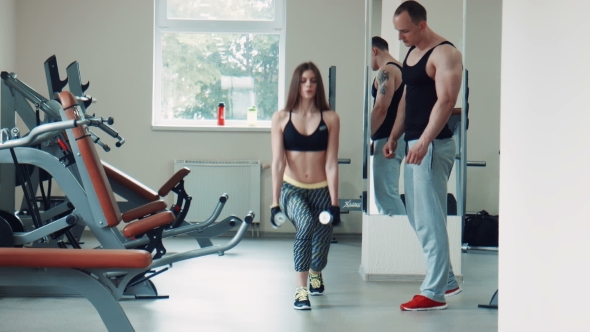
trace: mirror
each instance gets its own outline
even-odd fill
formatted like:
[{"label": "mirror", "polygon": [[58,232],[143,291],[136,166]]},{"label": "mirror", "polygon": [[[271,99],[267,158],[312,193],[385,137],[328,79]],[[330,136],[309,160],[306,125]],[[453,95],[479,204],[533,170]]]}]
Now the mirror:
[{"label": "mirror", "polygon": [[[374,140],[367,139],[365,150],[374,152],[366,155],[368,191],[367,214],[405,215],[404,170],[405,159],[391,160],[385,159],[381,150],[387,139],[380,135],[373,135]],[[463,215],[465,210],[466,166],[465,132],[466,116],[468,109],[464,91],[469,91],[462,87],[452,116],[448,123],[449,129],[453,132],[456,145],[456,156],[447,185],[448,194],[447,215]],[[442,2],[433,0],[420,0],[421,4],[426,7],[428,24],[434,31],[451,42],[464,54],[464,0],[450,0]],[[370,31],[369,35],[380,37],[387,42],[389,56],[393,57],[393,61],[402,64],[409,48],[398,40],[398,34],[393,25],[393,15],[396,9],[402,1],[368,0],[371,14],[369,26]],[[384,77],[379,77],[379,66],[387,63],[382,52],[375,63],[377,70],[373,70],[372,49],[368,45],[366,65],[369,71],[366,80],[367,88],[365,92],[367,131],[370,123],[375,101],[375,95],[379,92],[372,85]],[[400,147],[395,151],[405,155],[405,141],[399,140]],[[398,182],[396,194],[395,186]],[[464,77],[463,84],[467,83]],[[372,44],[370,39],[367,44]]]}]

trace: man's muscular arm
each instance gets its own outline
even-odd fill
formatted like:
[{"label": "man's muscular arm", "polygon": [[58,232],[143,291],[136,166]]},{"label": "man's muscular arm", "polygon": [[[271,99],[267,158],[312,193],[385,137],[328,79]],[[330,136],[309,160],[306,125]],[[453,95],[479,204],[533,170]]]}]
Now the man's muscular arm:
[{"label": "man's muscular arm", "polygon": [[406,160],[407,164],[420,164],[428,149],[428,145],[436,138],[448,121],[456,102],[460,88],[462,79],[462,61],[461,53],[456,49],[450,46],[442,46],[433,52],[431,59],[435,68],[435,83],[437,96],[438,100],[434,106],[430,116],[428,124],[419,140],[408,152]]},{"label": "man's muscular arm", "polygon": [[439,49],[439,56],[434,58],[434,64],[436,69],[435,80],[436,91],[438,100],[434,106],[427,126],[421,138],[426,145],[435,139],[447,122],[455,106],[461,86],[462,78],[462,60],[461,53],[456,49],[450,46]]},{"label": "man's muscular arm", "polygon": [[377,93],[375,103],[371,113],[371,136],[375,133],[384,121],[389,107],[396,89],[398,88],[401,83],[401,76],[398,69],[391,66],[385,66],[384,68],[380,69],[377,75]]},{"label": "man's muscular arm", "polygon": [[388,159],[394,158],[398,140],[404,132],[405,126],[404,127],[405,117],[405,109],[406,101],[405,103],[406,93],[406,88],[404,87],[403,93],[399,103],[396,118],[391,132],[389,138],[387,142],[384,146],[383,151],[384,156]]}]

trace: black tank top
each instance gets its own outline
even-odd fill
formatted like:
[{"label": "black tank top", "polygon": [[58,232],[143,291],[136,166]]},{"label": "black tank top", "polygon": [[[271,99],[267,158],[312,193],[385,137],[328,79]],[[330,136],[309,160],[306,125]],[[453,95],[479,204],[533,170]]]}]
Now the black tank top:
[{"label": "black tank top", "polygon": [[[441,45],[448,44],[454,47],[452,43],[446,41],[439,44],[426,52],[418,62],[413,66],[407,66],[407,59],[409,55],[415,47],[410,48],[404,60],[402,74],[406,87],[406,102],[405,127],[405,141],[419,139],[428,124],[432,110],[438,99],[436,92],[435,81],[426,74],[426,65],[431,54],[436,47]],[[446,123],[436,139],[450,138],[454,135]]]},{"label": "black tank top", "polygon": [[321,120],[316,130],[310,135],[306,136],[299,133],[291,121],[291,116],[292,110],[289,113],[289,120],[284,129],[283,135],[284,147],[285,150],[296,151],[323,151],[327,149],[328,143],[328,130],[327,126],[323,120],[323,111],[320,111]]},{"label": "black tank top", "polygon": [[[395,121],[400,100],[403,94],[404,86],[403,78],[399,88],[395,92],[393,96],[385,118],[382,124],[371,137],[372,141],[389,137]],[[372,88],[372,95],[374,99],[373,107],[375,105],[377,93],[374,82],[373,81]],[[397,64],[393,62],[388,62],[387,65],[392,64],[398,67],[402,72],[402,67]]]}]

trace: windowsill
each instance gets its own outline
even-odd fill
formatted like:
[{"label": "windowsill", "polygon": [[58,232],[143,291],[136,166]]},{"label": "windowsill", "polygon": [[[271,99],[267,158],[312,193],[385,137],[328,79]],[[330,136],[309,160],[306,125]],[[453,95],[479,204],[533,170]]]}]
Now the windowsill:
[{"label": "windowsill", "polygon": [[259,123],[255,126],[249,126],[243,123],[238,123],[226,122],[225,126],[221,126],[214,124],[203,124],[187,125],[186,123],[182,124],[152,124],[152,130],[161,131],[195,131],[218,132],[270,132],[270,121],[264,121],[267,123]]}]

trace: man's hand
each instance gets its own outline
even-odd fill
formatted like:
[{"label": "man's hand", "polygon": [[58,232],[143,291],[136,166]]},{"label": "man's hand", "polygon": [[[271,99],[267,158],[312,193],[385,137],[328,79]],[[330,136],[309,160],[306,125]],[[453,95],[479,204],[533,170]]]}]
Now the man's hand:
[{"label": "man's hand", "polygon": [[397,148],[397,140],[388,139],[383,148],[383,154],[387,159],[391,159],[395,157],[395,152]]},{"label": "man's hand", "polygon": [[409,164],[413,164],[420,165],[424,157],[428,151],[428,144],[425,144],[419,140],[419,141],[410,148],[406,157],[406,163]]}]

